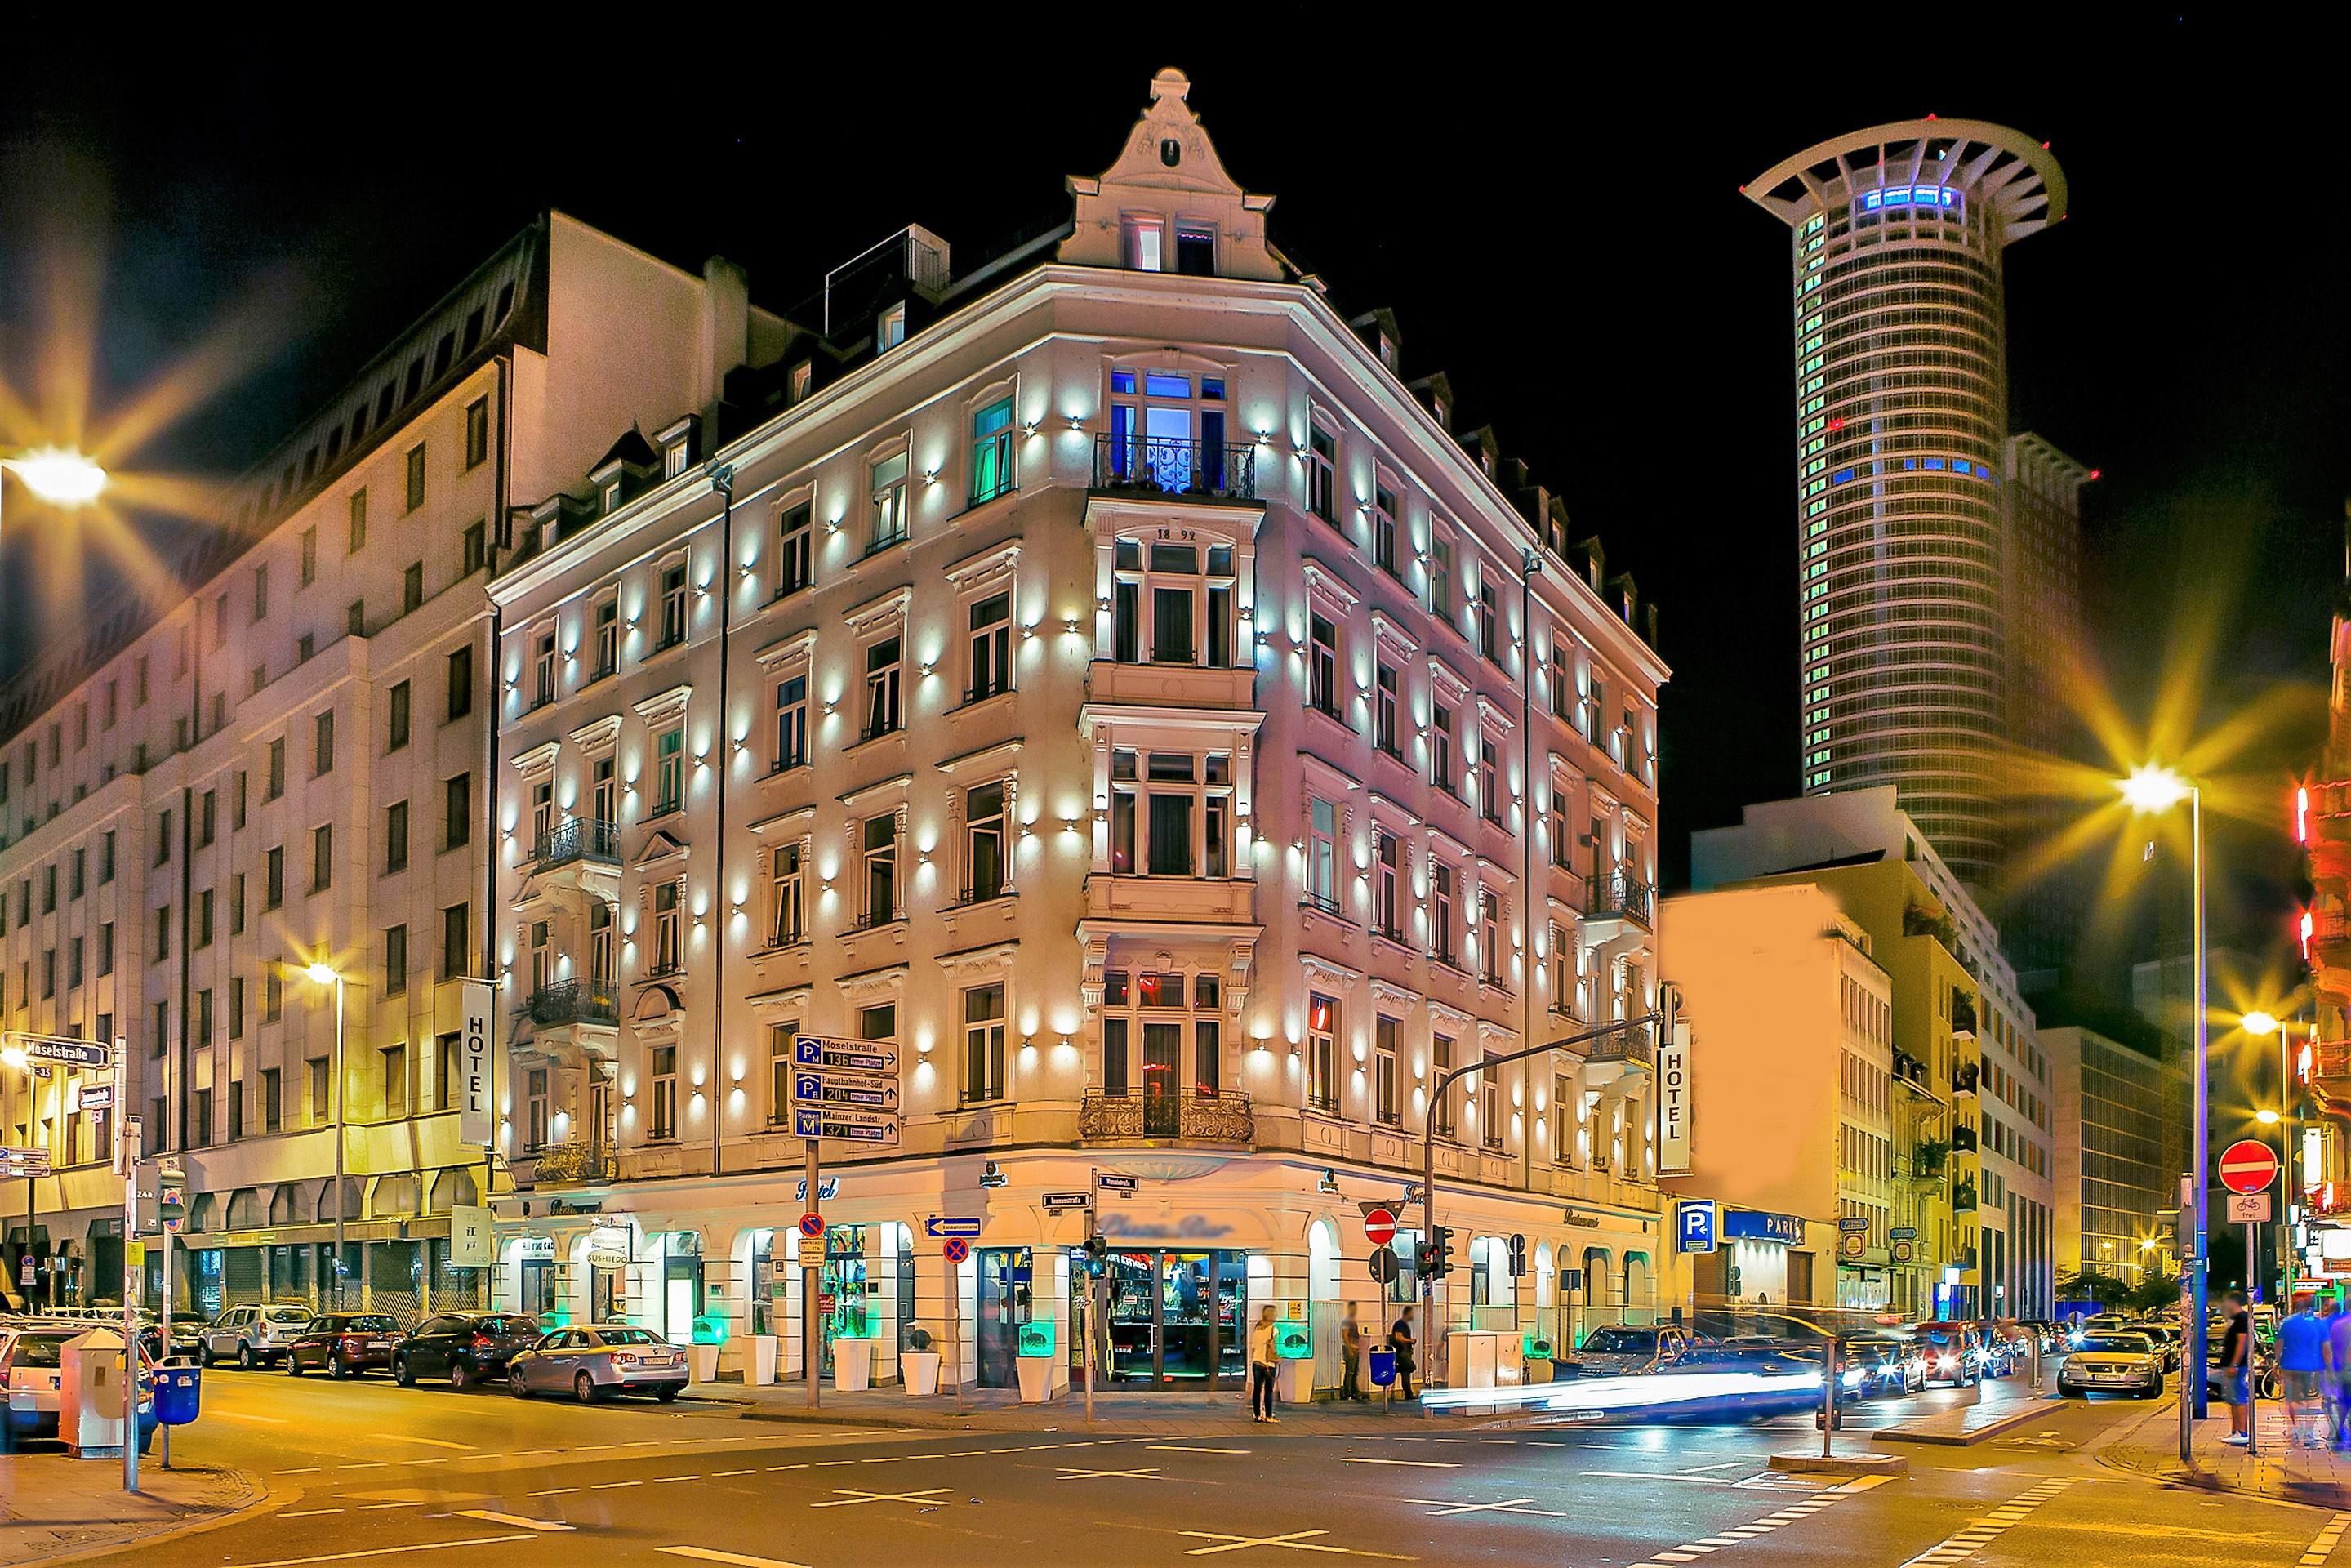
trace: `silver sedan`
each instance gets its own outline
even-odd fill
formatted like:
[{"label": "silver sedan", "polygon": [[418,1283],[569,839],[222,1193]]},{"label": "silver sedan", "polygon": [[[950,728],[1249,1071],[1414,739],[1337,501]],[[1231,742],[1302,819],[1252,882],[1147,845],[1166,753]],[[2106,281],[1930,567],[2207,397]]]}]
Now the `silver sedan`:
[{"label": "silver sedan", "polygon": [[686,1353],[649,1330],[624,1324],[555,1330],[543,1336],[535,1346],[514,1356],[508,1365],[509,1390],[517,1399],[538,1393],[569,1393],[579,1403],[589,1403],[616,1393],[649,1393],[664,1403],[674,1399],[688,1384]]}]

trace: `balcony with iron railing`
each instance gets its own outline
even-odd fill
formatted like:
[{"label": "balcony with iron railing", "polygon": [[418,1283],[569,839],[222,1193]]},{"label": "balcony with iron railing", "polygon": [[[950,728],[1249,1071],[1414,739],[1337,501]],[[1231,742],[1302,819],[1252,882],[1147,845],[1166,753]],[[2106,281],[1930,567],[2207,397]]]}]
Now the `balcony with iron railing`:
[{"label": "balcony with iron railing", "polygon": [[580,859],[617,865],[621,858],[619,829],[614,823],[570,817],[538,840],[532,853],[536,870],[541,873]]},{"label": "balcony with iron railing", "polygon": [[577,978],[555,982],[529,995],[525,1007],[533,1025],[542,1029],[581,1023],[616,1025],[619,1009],[615,988],[607,984]]},{"label": "balcony with iron railing", "polygon": [[1166,496],[1198,500],[1253,500],[1256,497],[1254,444],[1210,443],[1102,433],[1095,440],[1092,489],[1107,494]]},{"label": "balcony with iron railing", "polygon": [[1653,921],[1653,890],[1645,883],[1621,871],[1587,877],[1585,915],[1593,920],[1622,919],[1649,929]]},{"label": "balcony with iron railing", "polygon": [[1086,1095],[1081,1110],[1080,1134],[1086,1141],[1143,1139],[1249,1145],[1255,1139],[1254,1119],[1248,1095],[1235,1092],[1152,1093],[1132,1089],[1124,1092],[1091,1091]]},{"label": "balcony with iron railing", "polygon": [[1586,1061],[1595,1064],[1614,1063],[1634,1068],[1649,1068],[1655,1065],[1656,1051],[1650,1026],[1645,1025],[1616,1030],[1593,1040],[1586,1052]]}]

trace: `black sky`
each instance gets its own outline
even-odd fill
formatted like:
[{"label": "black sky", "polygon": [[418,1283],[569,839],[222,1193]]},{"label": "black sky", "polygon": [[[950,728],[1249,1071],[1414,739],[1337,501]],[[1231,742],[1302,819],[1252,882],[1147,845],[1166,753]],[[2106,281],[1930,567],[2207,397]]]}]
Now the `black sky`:
[{"label": "black sky", "polygon": [[[26,388],[41,340],[31,282],[64,232],[104,258],[98,405],[122,396],[257,292],[280,344],[266,364],[149,445],[153,467],[229,475],[254,460],[539,206],[556,204],[684,266],[719,251],[746,265],[761,303],[789,311],[835,263],[911,221],[970,254],[1060,207],[1062,177],[1106,165],[1160,66],[1176,65],[1234,177],[1276,196],[1275,237],[1328,280],[1343,310],[1388,305],[1402,318],[1406,374],[1448,371],[1468,423],[1491,423],[1661,606],[1674,679],[1665,704],[1667,880],[1679,876],[1687,833],[1795,786],[1795,571],[1785,232],[1737,186],[1813,140],[1925,112],[2003,121],[2051,142],[2073,187],[2069,221],[2010,251],[2011,417],[2103,472],[2086,504],[2085,586],[2095,643],[2126,714],[2146,713],[2161,656],[2199,606],[2226,606],[2206,723],[2282,680],[2322,689],[2327,614],[2342,580],[2342,499],[2351,488],[2339,67],[2345,34],[2230,12],[2112,11],[2087,26],[1975,7],[1885,30],[1845,9],[1729,33],[1698,10],[1658,10],[1656,24],[1521,26],[1517,7],[1457,19],[1442,39],[1399,35],[1375,16],[1271,6],[1133,37],[1033,10],[926,25],[903,16],[828,36],[706,5],[589,29],[577,11],[491,26],[475,11],[408,17],[360,46],[329,41],[325,17],[200,34],[128,31],[91,47],[87,10],[35,5],[14,32],[0,114],[0,376]],[[2292,860],[2268,829],[2225,837],[2215,859],[2247,871],[2222,915],[2249,944],[2270,936]],[[0,580],[0,645],[20,650],[34,622],[20,555]],[[2280,788],[2318,735],[2310,716],[2243,764]],[[1039,44],[1058,28],[1100,46]]]}]

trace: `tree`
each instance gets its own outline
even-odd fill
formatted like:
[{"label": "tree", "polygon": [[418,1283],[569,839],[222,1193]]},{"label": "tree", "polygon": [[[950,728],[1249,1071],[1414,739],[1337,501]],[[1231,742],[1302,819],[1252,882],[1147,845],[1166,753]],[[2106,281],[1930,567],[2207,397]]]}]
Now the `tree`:
[{"label": "tree", "polygon": [[2179,1275],[2150,1269],[2135,1285],[2130,1286],[2123,1303],[2132,1311],[2146,1314],[2179,1303],[2181,1281]]},{"label": "tree", "polygon": [[2129,1286],[2119,1278],[2094,1269],[2085,1269],[2056,1282],[2056,1292],[2059,1300],[2068,1302],[2088,1301],[2104,1309],[2120,1302],[2129,1292]]}]

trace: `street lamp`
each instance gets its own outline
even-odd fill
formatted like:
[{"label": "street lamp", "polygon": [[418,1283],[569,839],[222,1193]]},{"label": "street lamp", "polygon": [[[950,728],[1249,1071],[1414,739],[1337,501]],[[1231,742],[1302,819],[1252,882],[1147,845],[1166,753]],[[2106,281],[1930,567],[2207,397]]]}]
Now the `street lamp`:
[{"label": "street lamp", "polygon": [[2179,1454],[2184,1463],[2192,1458],[2193,1420],[2205,1414],[2207,1343],[2206,1317],[2209,1297],[2207,1249],[2209,1131],[2208,1076],[2209,1053],[2203,846],[2200,787],[2169,768],[2150,763],[2137,767],[2116,785],[2126,803],[2135,811],[2159,815],[2186,800],[2190,808],[2194,1079],[2191,1200],[2194,1222],[2192,1253],[2183,1257],[2183,1278],[2192,1308],[2187,1314],[2188,1346],[2182,1361],[2184,1386],[2180,1402]]},{"label": "street lamp", "polygon": [[0,475],[12,474],[36,498],[61,509],[74,510],[96,499],[108,482],[108,475],[94,461],[70,447],[46,446],[23,450],[13,456],[0,457]]},{"label": "street lamp", "polygon": [[335,1001],[335,1026],[333,1060],[332,1123],[334,1130],[334,1253],[330,1308],[340,1308],[345,1260],[345,1228],[346,1218],[344,1100],[345,977],[324,961],[313,960],[302,971],[314,985],[333,987]]}]

